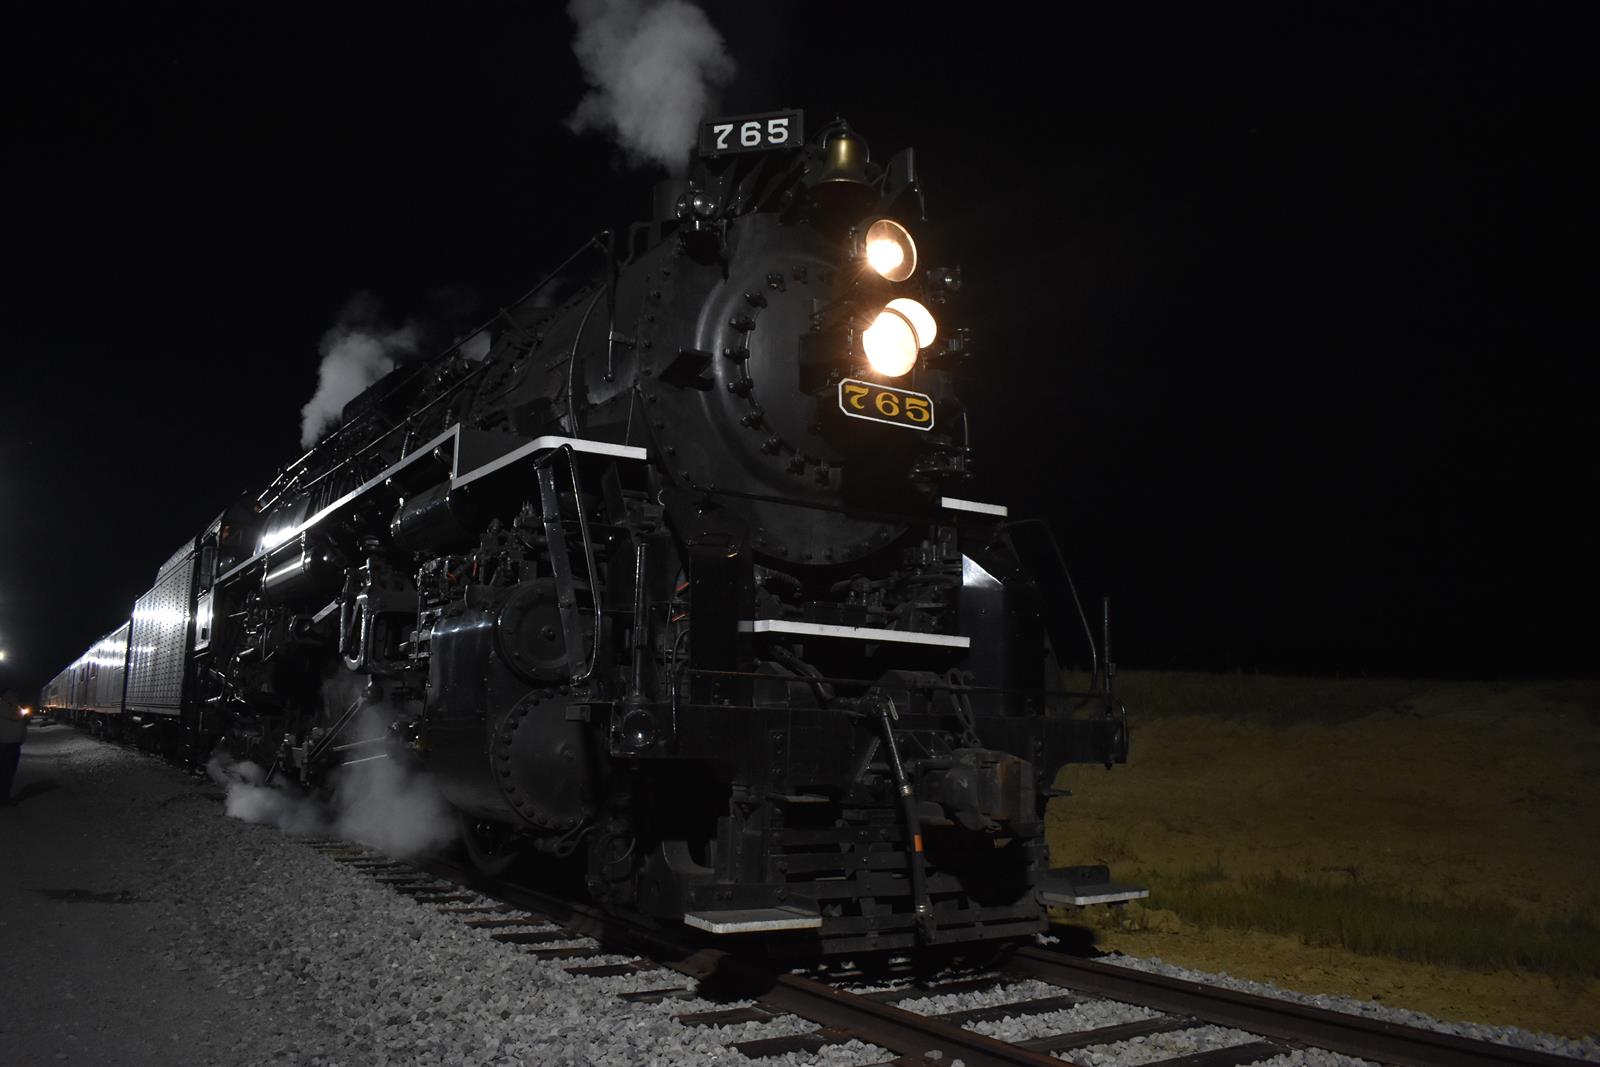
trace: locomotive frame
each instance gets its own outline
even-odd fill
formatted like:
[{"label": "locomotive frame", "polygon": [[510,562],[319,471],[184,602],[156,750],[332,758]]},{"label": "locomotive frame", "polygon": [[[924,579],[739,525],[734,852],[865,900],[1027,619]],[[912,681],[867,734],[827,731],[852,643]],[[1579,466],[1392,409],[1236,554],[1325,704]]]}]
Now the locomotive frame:
[{"label": "locomotive frame", "polygon": [[[811,142],[696,156],[687,182],[662,189],[655,217],[618,240],[600,234],[561,267],[602,251],[597,277],[557,308],[525,298],[484,324],[492,343],[480,363],[451,350],[393,372],[347,406],[342,425],[255,496],[234,503],[168,560],[127,621],[45,688],[41,704],[78,719],[130,729],[196,765],[220,743],[310,788],[337,778],[339,767],[374,755],[424,766],[459,813],[469,853],[488,871],[528,852],[577,858],[592,896],[614,910],[719,934],[771,934],[782,951],[829,954],[994,942],[1043,930],[1047,905],[1125,900],[1143,893],[1111,882],[1103,868],[1049,868],[1042,816],[1062,765],[1126,761],[1127,723],[1094,637],[1053,556],[1000,506],[965,499],[974,454],[950,374],[969,348],[964,332],[921,344],[902,382],[865,359],[871,320],[912,295],[943,309],[959,272],[873,274],[860,235],[877,219],[921,220],[921,189],[909,149],[879,168],[851,128],[835,122]],[[860,419],[844,408],[846,382],[927,404],[929,418]],[[1067,693],[1054,685],[1076,620],[1094,666],[1088,691]],[[383,729],[363,737],[358,724],[374,712]]]}]

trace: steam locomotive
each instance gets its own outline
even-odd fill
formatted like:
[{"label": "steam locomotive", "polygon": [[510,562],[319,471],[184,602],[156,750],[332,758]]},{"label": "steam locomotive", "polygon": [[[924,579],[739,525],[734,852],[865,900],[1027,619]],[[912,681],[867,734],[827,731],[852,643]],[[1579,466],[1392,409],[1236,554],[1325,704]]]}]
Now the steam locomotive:
[{"label": "steam locomotive", "polygon": [[[313,788],[353,761],[384,757],[422,765],[460,814],[466,850],[487,871],[536,852],[579,863],[593,898],[618,911],[719,934],[761,933],[820,954],[996,941],[1042,930],[1048,906],[1137,896],[1107,881],[1103,868],[1048,868],[1042,815],[1063,764],[1124,762],[1129,742],[1110,667],[1042,529],[962,494],[974,461],[965,412],[951,385],[970,339],[939,322],[960,287],[960,271],[918,262],[922,191],[910,149],[875,164],[864,139],[841,120],[807,140],[801,112],[785,111],[705,122],[686,178],[660,184],[652,220],[591,238],[556,273],[589,280],[556,307],[542,286],[480,328],[488,353],[470,360],[466,343],[395,370],[348,404],[338,429],[179,548],[125,622],[46,688],[44,706],[134,732],[197,762],[220,744]],[[1093,667],[1085,692],[1059,690],[1060,666],[1079,655]]]}]

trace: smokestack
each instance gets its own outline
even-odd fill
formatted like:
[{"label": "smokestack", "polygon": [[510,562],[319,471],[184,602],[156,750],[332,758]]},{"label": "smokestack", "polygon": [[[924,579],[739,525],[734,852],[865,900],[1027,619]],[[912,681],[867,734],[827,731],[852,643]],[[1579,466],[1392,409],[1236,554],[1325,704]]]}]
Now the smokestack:
[{"label": "smokestack", "polygon": [[652,221],[658,226],[674,221],[676,217],[675,211],[678,200],[687,190],[687,183],[683,178],[670,177],[659,181],[653,186],[653,202]]}]

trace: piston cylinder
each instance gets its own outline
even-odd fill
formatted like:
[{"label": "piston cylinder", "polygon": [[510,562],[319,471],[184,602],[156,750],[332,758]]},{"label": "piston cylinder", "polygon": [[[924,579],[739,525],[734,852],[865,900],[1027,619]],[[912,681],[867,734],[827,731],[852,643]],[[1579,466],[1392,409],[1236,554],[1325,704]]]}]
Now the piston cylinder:
[{"label": "piston cylinder", "polygon": [[467,489],[453,488],[447,483],[442,483],[412,497],[401,504],[391,523],[391,535],[395,544],[405,551],[416,553],[461,547],[471,543],[473,522]]},{"label": "piston cylinder", "polygon": [[264,598],[272,603],[289,603],[307,601],[327,601],[338,591],[342,576],[340,563],[328,546],[303,535],[273,550],[267,558],[267,569],[262,581],[261,591]]}]

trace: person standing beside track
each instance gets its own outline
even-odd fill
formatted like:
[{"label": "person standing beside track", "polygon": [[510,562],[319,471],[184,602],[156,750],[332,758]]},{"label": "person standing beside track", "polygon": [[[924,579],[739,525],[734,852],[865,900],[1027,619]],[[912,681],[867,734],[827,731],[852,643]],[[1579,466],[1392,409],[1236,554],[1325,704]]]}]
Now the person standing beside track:
[{"label": "person standing beside track", "polygon": [[11,790],[20,758],[20,750],[26,736],[27,726],[16,692],[8,689],[0,698],[0,806],[14,806],[16,802],[11,798]]}]

